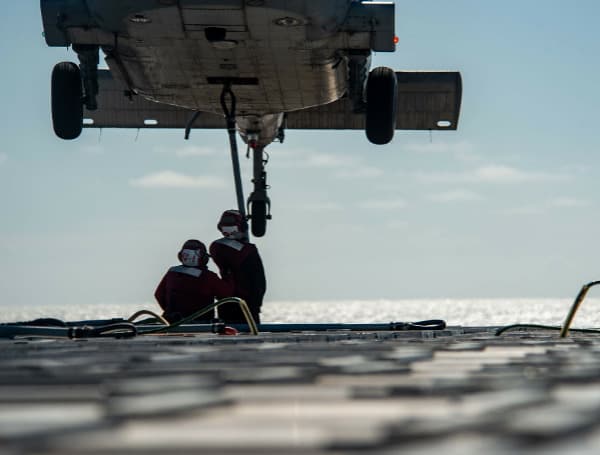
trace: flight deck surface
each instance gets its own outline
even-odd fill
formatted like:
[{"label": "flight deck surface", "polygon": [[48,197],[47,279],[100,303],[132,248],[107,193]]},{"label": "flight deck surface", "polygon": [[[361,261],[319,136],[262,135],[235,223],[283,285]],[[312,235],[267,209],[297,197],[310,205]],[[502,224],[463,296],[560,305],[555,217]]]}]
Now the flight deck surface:
[{"label": "flight deck surface", "polygon": [[226,336],[198,334],[145,335],[129,339],[59,339],[30,337],[0,340],[0,437],[2,454],[208,453],[213,454],[307,454],[478,453],[593,454],[600,445],[600,337],[578,334],[562,339],[554,331],[512,331],[496,337],[493,328],[451,327],[440,331],[386,331],[372,332],[338,331]]}]

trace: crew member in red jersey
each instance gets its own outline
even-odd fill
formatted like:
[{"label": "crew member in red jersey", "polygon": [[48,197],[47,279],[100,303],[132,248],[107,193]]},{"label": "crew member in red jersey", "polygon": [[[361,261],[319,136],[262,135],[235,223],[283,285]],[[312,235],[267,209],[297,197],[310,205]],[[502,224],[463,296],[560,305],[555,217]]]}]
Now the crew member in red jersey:
[{"label": "crew member in red jersey", "polygon": [[[210,253],[213,260],[217,265],[223,278],[231,276],[235,287],[234,295],[245,300],[249,307],[250,311],[256,322],[260,324],[260,312],[266,288],[266,282],[263,264],[256,246],[248,241],[248,226],[246,221],[238,210],[228,210],[223,213],[217,226],[223,237],[213,242],[210,246]],[[246,321],[238,305],[228,304],[219,307],[219,317],[228,323],[245,323]]]},{"label": "crew member in red jersey", "polygon": [[[209,258],[205,245],[200,241],[191,239],[185,242],[178,254],[181,265],[171,267],[162,279],[155,292],[155,297],[164,312],[162,316],[170,322],[175,322],[192,314],[213,303],[217,299],[233,296],[234,292],[233,284],[230,279],[223,280],[219,278],[217,274],[209,270],[207,266]],[[215,317],[214,310],[194,320],[200,322],[210,322]]]}]

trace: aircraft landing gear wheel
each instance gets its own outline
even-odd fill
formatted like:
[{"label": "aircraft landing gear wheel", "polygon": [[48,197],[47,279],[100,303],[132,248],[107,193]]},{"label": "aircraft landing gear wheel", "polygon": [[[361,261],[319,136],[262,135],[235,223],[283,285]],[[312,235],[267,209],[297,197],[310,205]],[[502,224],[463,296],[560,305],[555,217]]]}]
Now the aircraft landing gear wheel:
[{"label": "aircraft landing gear wheel", "polygon": [[260,200],[256,200],[251,202],[251,224],[252,234],[256,237],[261,237],[265,235],[266,231],[266,222],[268,218],[267,209],[267,202]]},{"label": "aircraft landing gear wheel", "polygon": [[57,136],[63,139],[68,140],[76,139],[81,134],[83,121],[83,96],[81,74],[79,66],[71,62],[61,62],[55,66],[52,73],[51,94],[51,101],[53,125],[54,131]]},{"label": "aircraft landing gear wheel", "polygon": [[395,72],[391,68],[383,67],[377,67],[371,71],[368,77],[366,91],[367,106],[366,113],[366,134],[369,141],[374,144],[388,144],[392,139],[394,134],[396,123],[397,99],[397,81]]}]

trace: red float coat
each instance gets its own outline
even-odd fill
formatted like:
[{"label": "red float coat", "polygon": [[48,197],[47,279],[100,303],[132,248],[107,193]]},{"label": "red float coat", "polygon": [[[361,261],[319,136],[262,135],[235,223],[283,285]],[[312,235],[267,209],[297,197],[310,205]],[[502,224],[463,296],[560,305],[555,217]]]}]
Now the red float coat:
[{"label": "red float coat", "polygon": [[[260,311],[264,295],[266,291],[266,282],[263,264],[255,244],[226,238],[222,238],[213,242],[210,246],[210,254],[213,260],[217,265],[223,278],[231,276],[235,287],[235,296],[245,299],[256,322],[260,324]],[[238,323],[245,323],[246,321],[239,307],[231,304],[219,306],[219,315],[225,322]]]},{"label": "red float coat", "polygon": [[[230,280],[222,280],[213,272],[206,268],[188,267],[182,265],[171,267],[161,280],[155,292],[155,297],[164,312],[164,317],[171,322],[184,318],[213,303],[215,298],[220,299],[234,295],[234,288]],[[203,321],[209,321],[214,318],[214,310],[197,319]]]}]

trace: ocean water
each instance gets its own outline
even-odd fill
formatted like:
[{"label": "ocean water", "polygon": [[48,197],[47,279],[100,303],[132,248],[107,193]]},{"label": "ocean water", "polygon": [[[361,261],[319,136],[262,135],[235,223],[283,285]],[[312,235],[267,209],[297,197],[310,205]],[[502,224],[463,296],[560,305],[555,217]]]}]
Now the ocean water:
[{"label": "ocean water", "polygon": [[[262,322],[309,323],[337,322],[342,323],[411,322],[427,319],[443,319],[450,325],[476,326],[481,325],[506,325],[516,323],[530,323],[556,325],[562,324],[574,299],[533,299],[529,298],[513,299],[442,299],[366,300],[304,301],[268,301],[263,305]],[[159,312],[158,304],[150,302],[135,304],[84,304],[73,306],[27,306],[13,307],[0,305],[2,312],[0,322],[26,321],[41,317],[49,317],[72,321],[91,319],[126,318],[139,310],[144,309]],[[600,299],[589,298],[584,301],[576,316],[572,327],[586,328],[600,327]]]}]

